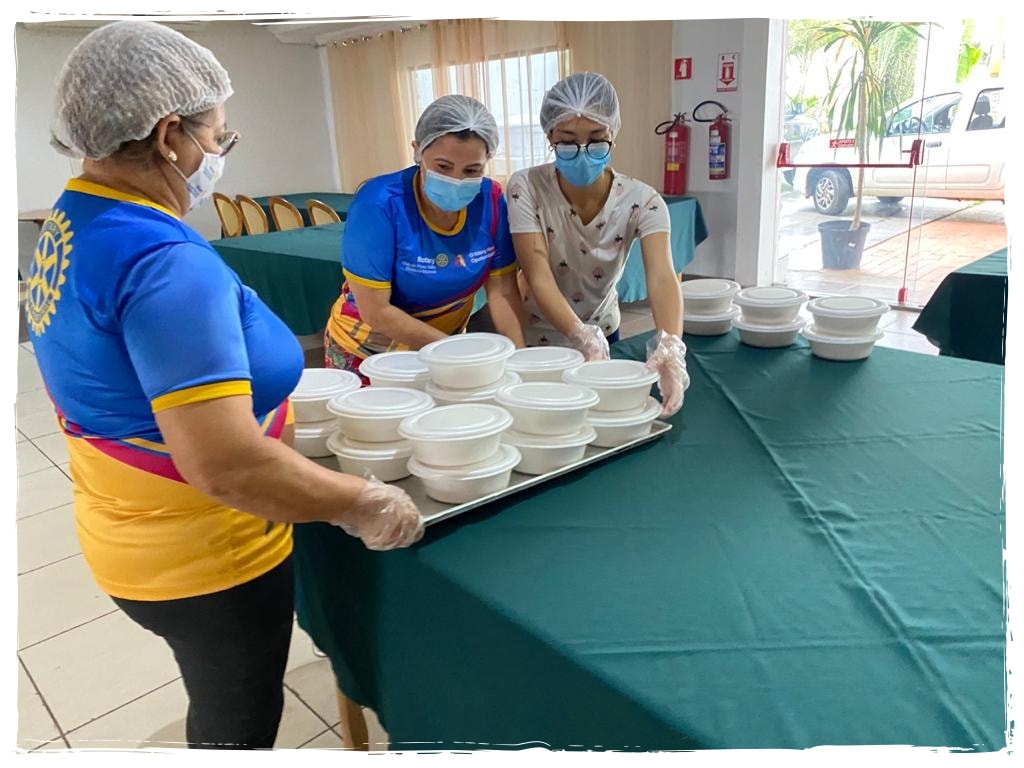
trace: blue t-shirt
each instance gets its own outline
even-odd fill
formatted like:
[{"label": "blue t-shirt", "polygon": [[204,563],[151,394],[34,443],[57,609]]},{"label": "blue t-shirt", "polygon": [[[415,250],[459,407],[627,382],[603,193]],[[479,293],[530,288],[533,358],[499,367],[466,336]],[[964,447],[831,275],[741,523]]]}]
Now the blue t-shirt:
[{"label": "blue t-shirt", "polygon": [[70,433],[103,438],[138,438],[161,441],[153,411],[220,395],[251,393],[258,421],[279,407],[296,386],[303,367],[302,349],[290,331],[237,276],[197,232],[161,206],[76,178],[69,183],[43,228],[29,280],[28,321],[30,336],[47,389]]}]

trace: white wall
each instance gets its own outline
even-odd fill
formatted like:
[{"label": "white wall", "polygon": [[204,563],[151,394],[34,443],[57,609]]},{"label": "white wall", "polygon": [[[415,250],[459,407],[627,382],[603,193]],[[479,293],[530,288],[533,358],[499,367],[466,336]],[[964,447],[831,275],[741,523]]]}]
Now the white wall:
[{"label": "white wall", "polygon": [[[674,22],[673,57],[692,57],[692,79],[673,81],[672,112],[688,112],[701,102],[710,99],[725,105],[732,120],[730,143],[730,179],[711,182],[707,175],[708,123],[692,123],[687,193],[699,199],[709,232],[709,239],[698,247],[695,259],[684,272],[691,275],[730,277],[745,285],[770,283],[775,255],[779,182],[781,177],[774,165],[781,129],[783,98],[784,21],[764,19],[726,19],[718,20],[678,20]],[[739,51],[738,91],[718,93],[716,87],[719,54]]]},{"label": "white wall", "polygon": [[[235,93],[226,104],[229,125],[242,134],[242,140],[228,158],[224,176],[216,188],[223,193],[257,195],[314,191],[336,191],[340,189],[323,83],[319,51],[311,46],[280,44],[270,32],[247,22],[216,20],[185,34],[210,49],[229,72]],[[63,61],[88,30],[27,29],[17,26],[15,36],[17,62],[16,135],[17,189],[19,210],[50,207],[69,178],[78,173],[71,161],[49,147],[49,124],[52,112],[53,85]],[[212,204],[207,204],[188,215],[187,221],[208,238],[219,237],[219,225]]]}]

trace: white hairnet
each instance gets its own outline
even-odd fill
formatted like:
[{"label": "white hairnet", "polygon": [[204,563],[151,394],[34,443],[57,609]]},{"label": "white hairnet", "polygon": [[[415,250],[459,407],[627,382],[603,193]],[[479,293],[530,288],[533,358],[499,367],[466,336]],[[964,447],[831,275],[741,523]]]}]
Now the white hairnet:
[{"label": "white hairnet", "polygon": [[51,144],[59,151],[72,157],[103,158],[117,150],[122,143],[147,137],[160,119],[170,114],[195,115],[224,102],[233,92],[228,74],[210,51],[168,27],[145,21],[118,21],[93,30],[72,50],[59,75],[56,84],[55,115],[51,131]]},{"label": "white hairnet", "polygon": [[418,149],[415,154],[416,163],[420,161],[420,153],[438,138],[450,133],[455,133],[465,130],[471,130],[483,140],[487,148],[488,157],[492,156],[499,144],[498,128],[495,120],[484,104],[470,97],[452,94],[440,97],[429,105],[420,116],[415,129],[415,139],[418,143]]},{"label": "white hairnet", "polygon": [[590,72],[584,72],[571,75],[556,83],[545,95],[539,115],[542,130],[546,136],[560,123],[566,120],[581,117],[587,118],[607,127],[613,139],[621,128],[621,121],[617,94],[613,85],[601,74]]}]

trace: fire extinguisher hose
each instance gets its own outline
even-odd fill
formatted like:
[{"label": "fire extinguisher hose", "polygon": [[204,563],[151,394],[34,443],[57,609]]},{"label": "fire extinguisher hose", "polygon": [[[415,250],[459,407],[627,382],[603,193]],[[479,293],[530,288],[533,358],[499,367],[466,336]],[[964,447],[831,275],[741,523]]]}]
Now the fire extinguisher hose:
[{"label": "fire extinguisher hose", "polygon": [[657,125],[654,132],[658,135],[664,135],[674,127],[681,124],[685,123],[686,119],[686,113],[676,113],[673,120],[665,121]]}]

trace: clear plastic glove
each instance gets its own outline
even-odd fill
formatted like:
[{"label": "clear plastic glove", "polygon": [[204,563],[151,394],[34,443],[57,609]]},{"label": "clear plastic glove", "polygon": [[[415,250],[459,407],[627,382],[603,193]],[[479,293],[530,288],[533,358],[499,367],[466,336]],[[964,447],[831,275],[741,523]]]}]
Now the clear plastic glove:
[{"label": "clear plastic glove", "polygon": [[610,357],[609,345],[602,330],[599,326],[580,323],[568,336],[571,346],[583,354],[587,362],[606,359]]},{"label": "clear plastic glove", "polygon": [[379,551],[408,547],[421,539],[424,532],[424,524],[419,510],[406,492],[396,487],[382,483],[375,478],[369,477],[367,486],[360,494],[345,520],[333,522],[348,534],[360,538],[368,549]]},{"label": "clear plastic glove", "polygon": [[659,385],[663,406],[661,417],[673,416],[682,407],[684,394],[690,383],[690,378],[687,371],[685,357],[687,349],[685,344],[679,336],[660,331],[647,341],[647,368],[659,375]]}]

